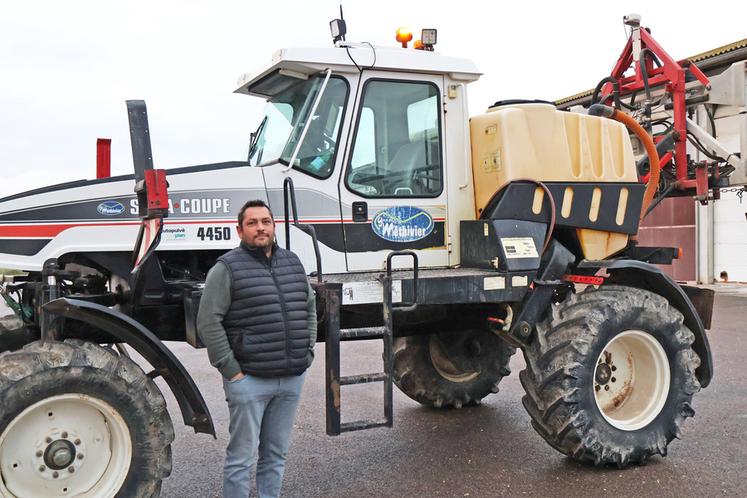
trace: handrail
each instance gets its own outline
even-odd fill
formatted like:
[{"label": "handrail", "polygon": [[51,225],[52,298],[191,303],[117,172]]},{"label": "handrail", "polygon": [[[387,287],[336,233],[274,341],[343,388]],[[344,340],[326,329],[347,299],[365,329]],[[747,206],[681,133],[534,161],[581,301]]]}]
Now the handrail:
[{"label": "handrail", "polygon": [[322,267],[321,256],[317,237],[314,226],[306,224],[300,224],[298,221],[297,208],[294,185],[291,177],[286,177],[283,184],[284,214],[286,249],[290,251],[290,229],[289,206],[288,199],[290,194],[291,208],[292,206],[293,225],[297,228],[311,236],[315,253],[317,273],[317,278],[318,282],[322,283]]},{"label": "handrail", "polygon": [[392,310],[405,311],[412,311],[416,309],[418,305],[417,301],[418,299],[418,256],[414,251],[408,250],[403,250],[399,251],[393,251],[388,254],[386,264],[387,278],[391,280],[392,270],[392,258],[399,256],[409,256],[413,258],[413,302],[405,304],[392,305]]}]

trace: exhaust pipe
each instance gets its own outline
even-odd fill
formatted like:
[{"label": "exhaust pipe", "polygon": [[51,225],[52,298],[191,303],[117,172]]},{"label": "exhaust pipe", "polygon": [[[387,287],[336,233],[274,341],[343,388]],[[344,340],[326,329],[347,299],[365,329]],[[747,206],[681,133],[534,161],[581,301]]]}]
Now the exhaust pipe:
[{"label": "exhaust pipe", "polygon": [[96,169],[96,179],[107,178],[111,176],[111,139],[105,138],[97,138]]}]

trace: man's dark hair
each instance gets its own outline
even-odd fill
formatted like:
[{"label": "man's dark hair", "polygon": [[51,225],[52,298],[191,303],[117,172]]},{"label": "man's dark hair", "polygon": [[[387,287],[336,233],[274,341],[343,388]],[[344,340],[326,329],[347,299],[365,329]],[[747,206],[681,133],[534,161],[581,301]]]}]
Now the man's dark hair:
[{"label": "man's dark hair", "polygon": [[263,200],[260,199],[250,200],[245,203],[240,210],[238,214],[238,223],[240,227],[243,222],[243,217],[246,209],[253,207],[263,207],[267,209],[274,223],[274,217],[272,212],[270,208]]}]

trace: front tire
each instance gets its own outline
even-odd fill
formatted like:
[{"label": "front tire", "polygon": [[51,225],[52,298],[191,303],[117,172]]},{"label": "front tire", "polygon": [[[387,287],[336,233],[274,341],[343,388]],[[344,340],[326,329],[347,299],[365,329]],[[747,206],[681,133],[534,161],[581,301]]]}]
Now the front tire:
[{"label": "front tire", "polygon": [[468,330],[402,337],[394,339],[394,381],[398,388],[408,396],[421,404],[437,408],[456,407],[479,404],[486,395],[498,392],[498,385],[502,378],[510,374],[509,362],[511,356],[516,352],[514,348],[487,329]]},{"label": "front tire", "polygon": [[622,468],[631,463],[643,464],[653,454],[666,455],[668,444],[681,434],[681,426],[685,418],[693,416],[692,395],[701,388],[694,373],[701,361],[691,347],[695,336],[683,323],[683,316],[661,296],[645,290],[619,286],[604,286],[571,296],[564,302],[554,307],[551,316],[537,327],[535,339],[525,350],[527,367],[519,376],[526,393],[522,400],[536,431],[556,450],[577,460],[592,462],[597,465],[614,464]]},{"label": "front tire", "polygon": [[0,355],[0,397],[3,401],[0,422],[0,497],[37,498],[62,495],[95,498],[113,497],[156,497],[160,495],[161,481],[171,473],[171,443],[174,438],[173,426],[160,390],[133,360],[92,343],[71,339],[64,342],[33,342],[21,350]]}]

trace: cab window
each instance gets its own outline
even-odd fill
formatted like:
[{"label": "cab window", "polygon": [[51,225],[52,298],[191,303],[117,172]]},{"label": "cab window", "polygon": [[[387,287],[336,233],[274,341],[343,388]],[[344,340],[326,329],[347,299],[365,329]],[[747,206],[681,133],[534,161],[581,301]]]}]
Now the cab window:
[{"label": "cab window", "polygon": [[443,186],[442,176],[439,95],[438,89],[433,83],[377,80],[371,80],[364,86],[364,93],[355,134],[352,154],[345,181],[349,189],[366,197],[435,197],[441,193]]},{"label": "cab window", "polygon": [[278,75],[273,78],[274,86],[279,89],[268,101],[265,117],[255,133],[256,137],[249,152],[249,161],[252,166],[260,166],[280,162],[287,165],[291,160],[301,138],[302,132],[308,120],[308,129],[295,158],[293,167],[317,177],[324,178],[328,177],[333,169],[347,93],[347,83],[343,78],[337,77],[330,78],[314,114],[310,115],[315,101],[323,85],[323,77],[315,76],[305,80],[299,80],[286,76]]}]

